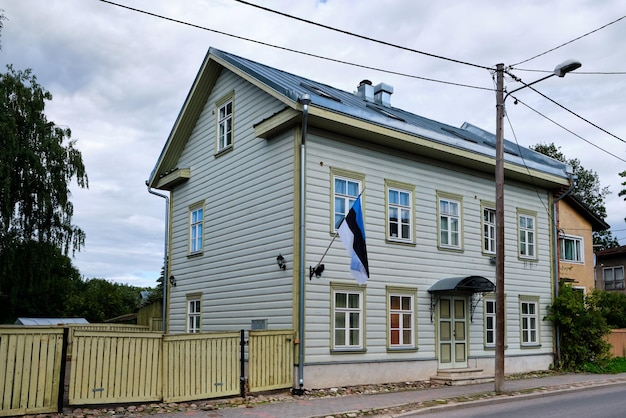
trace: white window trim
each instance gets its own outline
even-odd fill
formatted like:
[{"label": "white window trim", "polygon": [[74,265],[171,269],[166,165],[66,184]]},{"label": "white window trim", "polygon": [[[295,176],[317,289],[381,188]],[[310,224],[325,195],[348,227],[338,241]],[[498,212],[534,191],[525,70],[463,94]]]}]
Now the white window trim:
[{"label": "white window trim", "polygon": [[[580,236],[567,235],[563,235],[559,237],[559,246],[560,260],[566,262],[571,263],[575,263],[584,264],[584,238]],[[578,254],[579,259],[570,260],[565,258],[565,241],[574,241],[575,243],[579,243]]]},{"label": "white window trim", "polygon": [[[497,327],[496,320],[497,322],[496,308],[497,310],[496,301],[494,298],[485,298],[484,309],[484,343],[485,347],[490,348],[495,348],[497,339]],[[494,309],[493,313],[488,312],[487,307],[489,303],[493,304]],[[493,335],[493,341],[489,343],[488,336],[489,331],[492,331]],[[488,326],[488,318],[492,318],[492,322],[493,326],[491,329]]]},{"label": "white window trim", "polygon": [[[187,300],[186,330],[187,333],[197,333],[201,332],[202,322],[201,316],[202,310],[202,299],[201,295],[188,295]],[[196,311],[196,307],[198,308]]]},{"label": "white window trim", "polygon": [[[344,216],[347,214],[351,207],[351,205],[362,192],[365,179],[364,175],[357,173],[335,168],[331,168],[330,173],[331,191],[330,231],[333,235],[337,230],[335,223],[335,217],[336,213],[335,208],[335,200],[337,197],[345,199],[345,211]],[[338,195],[335,190],[335,180],[337,179],[357,183],[358,185],[358,193],[356,196],[346,195]],[[365,218],[365,196],[361,196],[363,215]]]},{"label": "white window trim", "polygon": [[[234,145],[235,125],[234,116],[235,112],[234,91],[228,94],[216,102],[215,106],[216,126],[216,153],[218,154],[231,149]],[[230,121],[230,142],[228,145],[224,140],[225,136],[221,134],[221,129],[223,124],[227,123],[227,121]],[[223,118],[221,116],[221,110],[230,104],[231,110],[232,111]]]},{"label": "white window trim", "polygon": [[[454,195],[446,193],[437,192],[437,232],[438,246],[443,249],[456,250],[463,250],[463,201],[461,196]],[[456,219],[458,226],[458,239],[457,237],[458,244],[456,245],[448,243],[443,243],[441,239],[442,233],[442,223],[441,221],[444,216],[450,219]],[[458,215],[444,214],[441,213],[441,201],[446,201],[450,203],[454,203],[458,205]],[[448,240],[451,241],[452,234],[450,229],[447,234],[448,236]]]},{"label": "white window trim", "polygon": [[[520,347],[537,347],[541,345],[540,336],[540,316],[539,314],[540,306],[538,297],[522,296],[520,295],[519,303],[520,325]],[[524,341],[524,332],[527,331],[529,337],[530,339],[532,329],[530,326],[530,319],[534,319],[535,327],[534,329],[536,337],[534,341]],[[535,305],[534,314],[523,314],[523,304]],[[527,319],[528,326],[525,330],[524,325],[524,319]]]},{"label": "white window trim", "polygon": [[[416,311],[417,289],[387,287],[387,343],[388,349],[392,351],[401,350],[409,350],[416,349],[417,327],[417,315]],[[409,342],[404,342],[401,344],[393,344],[391,335],[392,329],[392,324],[391,315],[396,313],[401,315],[399,326],[400,339],[402,340],[402,333],[403,329],[402,315],[411,314],[411,336]],[[405,310],[401,309],[397,310],[392,309],[391,304],[391,297],[397,297],[404,298],[409,297],[411,305],[409,310]]]},{"label": "white window trim", "polygon": [[[517,216],[517,223],[518,233],[517,246],[518,258],[526,260],[538,260],[537,235],[537,217],[535,213],[531,213],[524,211],[518,211]],[[533,219],[533,226],[532,230],[528,228],[522,228],[520,222],[522,217]],[[521,248],[522,244],[521,235],[523,231],[526,238],[524,245],[526,254],[522,254]],[[533,250],[533,254],[528,254],[531,244]],[[528,238],[529,233],[532,233],[532,243]]]},{"label": "white window trim", "polygon": [[[482,253],[490,255],[495,255],[496,251],[496,218],[495,220],[496,210],[490,205],[482,206],[481,223],[482,231],[481,235],[482,239]],[[493,214],[493,223],[485,221],[485,214],[486,210]],[[492,249],[486,247],[486,239],[492,245]]]},{"label": "white window trim", "polygon": [[[189,207],[188,216],[188,253],[191,255],[202,254],[204,250],[204,202],[196,204]],[[202,211],[202,217],[201,221],[194,221],[193,216],[198,211]],[[198,239],[198,228],[200,232]],[[199,244],[199,248],[194,246]]]},{"label": "white window trim", "polygon": [[[386,210],[385,214],[386,224],[386,236],[388,241],[402,243],[415,243],[415,186],[390,180],[385,180],[385,190]],[[401,214],[402,209],[409,211],[409,222],[408,226],[409,232],[409,237],[405,238],[391,235],[391,229],[390,212],[392,207],[398,209],[398,218],[397,222],[398,230],[401,234],[402,229]],[[405,193],[409,195],[409,207],[398,204],[393,204],[390,202],[389,195],[390,191],[395,191],[399,193]]]},{"label": "white window trim", "polygon": [[[330,317],[331,321],[331,345],[332,351],[338,352],[347,351],[363,351],[365,348],[365,296],[364,287],[345,285],[336,286],[331,283],[331,313]],[[359,308],[336,308],[336,293],[355,294],[359,295]],[[336,330],[335,323],[335,314],[338,312],[345,312],[344,333],[344,339],[346,344],[342,345],[338,345],[335,339]],[[349,325],[350,319],[349,313],[359,313],[358,327],[359,333],[359,340],[357,344],[349,345],[350,337],[349,333],[350,329]]]}]

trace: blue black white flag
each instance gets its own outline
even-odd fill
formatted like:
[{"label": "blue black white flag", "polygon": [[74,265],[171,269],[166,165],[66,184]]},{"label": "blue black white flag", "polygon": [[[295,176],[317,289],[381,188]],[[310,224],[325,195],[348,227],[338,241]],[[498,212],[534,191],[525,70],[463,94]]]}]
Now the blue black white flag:
[{"label": "blue black white flag", "polygon": [[369,277],[369,270],[367,254],[365,232],[362,211],[361,199],[359,195],[338,229],[338,233],[343,244],[351,257],[351,262],[350,269],[351,273],[360,285],[364,284]]}]

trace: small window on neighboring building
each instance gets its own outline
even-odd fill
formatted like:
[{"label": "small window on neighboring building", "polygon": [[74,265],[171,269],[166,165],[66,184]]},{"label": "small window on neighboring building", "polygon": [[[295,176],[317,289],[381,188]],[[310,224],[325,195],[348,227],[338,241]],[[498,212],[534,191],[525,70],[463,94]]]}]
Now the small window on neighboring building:
[{"label": "small window on neighboring building", "polygon": [[604,290],[620,290],[625,288],[624,283],[624,266],[616,266],[614,267],[607,267],[603,268]]},{"label": "small window on neighboring building", "polygon": [[562,236],[560,240],[560,259],[564,261],[577,262],[581,263],[584,262],[583,255],[583,240],[581,237],[569,236]]}]

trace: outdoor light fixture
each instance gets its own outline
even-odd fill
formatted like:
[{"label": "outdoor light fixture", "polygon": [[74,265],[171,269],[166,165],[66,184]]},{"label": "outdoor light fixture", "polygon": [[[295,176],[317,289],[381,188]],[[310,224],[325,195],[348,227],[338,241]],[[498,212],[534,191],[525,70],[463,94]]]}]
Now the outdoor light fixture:
[{"label": "outdoor light fixture", "polygon": [[169,280],[170,283],[172,287],[176,287],[177,281],[175,277],[176,276],[171,275],[168,280]]},{"label": "outdoor light fixture", "polygon": [[325,268],[324,264],[319,264],[315,267],[309,267],[310,279],[311,280],[314,274],[316,278],[317,278],[321,277],[322,273],[323,272]]},{"label": "outdoor light fixture", "polygon": [[276,259],[279,269],[284,270],[286,270],[286,262],[284,258],[281,254],[279,254]]}]

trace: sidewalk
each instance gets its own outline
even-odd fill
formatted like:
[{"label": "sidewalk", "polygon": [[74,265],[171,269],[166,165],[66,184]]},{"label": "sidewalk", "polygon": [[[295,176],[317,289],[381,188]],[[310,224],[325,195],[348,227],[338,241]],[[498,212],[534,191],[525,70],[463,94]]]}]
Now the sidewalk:
[{"label": "sidewalk", "polygon": [[567,374],[505,381],[504,387],[506,394],[496,397],[493,383],[488,383],[460,386],[443,386],[432,388],[398,392],[340,396],[333,396],[321,398],[301,397],[294,396],[280,402],[263,404],[252,404],[247,407],[230,408],[211,410],[189,410],[164,414],[169,418],[195,417],[228,418],[242,417],[257,418],[281,418],[358,417],[362,416],[397,417],[406,412],[440,404],[465,402],[473,400],[489,398],[504,398],[525,395],[543,396],[548,392],[567,390],[607,384],[626,384],[626,373],[606,375],[586,374]]}]

